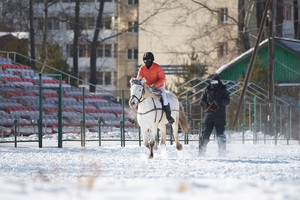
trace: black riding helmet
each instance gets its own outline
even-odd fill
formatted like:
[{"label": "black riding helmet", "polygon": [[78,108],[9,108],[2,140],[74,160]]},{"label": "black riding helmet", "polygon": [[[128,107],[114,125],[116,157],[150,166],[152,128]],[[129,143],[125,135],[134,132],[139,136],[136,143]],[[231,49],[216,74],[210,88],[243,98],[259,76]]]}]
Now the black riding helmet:
[{"label": "black riding helmet", "polygon": [[222,84],[220,78],[218,74],[214,74],[216,75],[213,75],[210,81],[211,87],[213,89],[217,88],[218,87]]},{"label": "black riding helmet", "polygon": [[154,56],[152,52],[146,52],[145,54],[144,52],[143,59],[144,60],[152,59],[150,60],[154,61]]},{"label": "black riding helmet", "polygon": [[152,66],[154,60],[154,56],[152,52],[146,52],[145,54],[144,52],[143,59],[143,60],[145,64],[148,69]]}]

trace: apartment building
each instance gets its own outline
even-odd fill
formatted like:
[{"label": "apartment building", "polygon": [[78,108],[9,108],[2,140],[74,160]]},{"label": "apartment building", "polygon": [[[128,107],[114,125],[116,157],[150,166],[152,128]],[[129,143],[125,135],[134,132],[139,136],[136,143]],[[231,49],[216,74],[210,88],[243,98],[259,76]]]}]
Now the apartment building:
[{"label": "apartment building", "polygon": [[118,77],[117,90],[125,90],[125,97],[129,99],[129,82],[130,78],[136,76],[136,69],[138,62],[138,51],[139,53],[138,46],[138,37],[139,33],[138,24],[138,8],[139,3],[138,0],[122,0],[118,3],[116,12],[118,16],[118,32],[123,33],[118,36],[118,54],[117,59],[118,73]]}]

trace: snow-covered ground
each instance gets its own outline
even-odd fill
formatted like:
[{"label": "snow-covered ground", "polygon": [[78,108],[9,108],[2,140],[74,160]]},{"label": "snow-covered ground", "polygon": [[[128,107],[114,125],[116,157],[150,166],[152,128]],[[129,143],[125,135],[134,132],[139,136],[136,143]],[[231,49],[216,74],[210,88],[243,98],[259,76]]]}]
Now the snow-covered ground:
[{"label": "snow-covered ground", "polygon": [[[250,141],[243,145],[241,141],[233,141],[228,144],[227,157],[217,157],[217,144],[214,140],[209,143],[206,157],[198,157],[198,146],[196,141],[183,145],[183,151],[179,152],[168,142],[165,148],[161,147],[155,152],[153,159],[147,159],[148,149],[139,146],[138,142],[127,142],[125,147],[121,147],[120,142],[102,142],[102,146],[98,147],[98,142],[86,142],[86,147],[81,147],[79,142],[63,142],[63,148],[57,148],[57,137],[53,135],[44,137],[43,144],[44,148],[38,148],[38,143],[19,143],[16,149],[13,143],[0,143],[0,194],[2,200],[32,200],[36,199],[75,200],[79,199],[86,200],[92,199],[103,200],[117,200],[121,199],[136,200],[208,200],[212,199],[229,200],[298,200],[300,196],[300,146],[298,141],[290,141],[289,146],[282,140],[275,146],[273,141],[268,141],[266,145],[261,140],[257,145]],[[18,140],[37,139],[30,137],[25,137]],[[75,138],[79,136],[68,135],[67,138]],[[1,138],[0,140],[12,140],[12,138]],[[96,137],[91,134],[91,138]]]}]

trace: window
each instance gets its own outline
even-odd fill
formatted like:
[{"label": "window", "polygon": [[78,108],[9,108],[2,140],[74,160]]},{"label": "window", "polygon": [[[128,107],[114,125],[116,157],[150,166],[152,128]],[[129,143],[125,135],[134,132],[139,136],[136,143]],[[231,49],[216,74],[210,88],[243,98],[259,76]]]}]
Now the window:
[{"label": "window", "polygon": [[48,30],[59,30],[59,20],[58,19],[50,18],[48,20]]},{"label": "window", "polygon": [[79,57],[90,57],[89,46],[87,45],[79,45],[79,51],[78,49],[79,54]]},{"label": "window", "polygon": [[95,23],[95,18],[93,17],[81,17],[80,20],[80,29],[94,29],[95,27],[96,21]]},{"label": "window", "polygon": [[107,85],[111,85],[111,72],[105,72],[104,80],[105,79],[104,81],[106,86]]},{"label": "window", "polygon": [[228,45],[225,41],[224,43],[219,43],[218,52],[218,57],[220,58],[226,56],[228,53]]},{"label": "window", "polygon": [[37,29],[39,30],[43,30],[43,19],[39,18],[38,20],[37,18]]},{"label": "window", "polygon": [[111,29],[112,25],[111,27],[112,22],[112,18],[110,17],[106,17],[104,18],[103,19],[103,23],[102,21],[101,29],[106,29],[107,30]]},{"label": "window", "polygon": [[100,85],[111,85],[112,81],[111,76],[112,73],[110,72],[97,72],[97,84]]},{"label": "window", "polygon": [[100,45],[97,49],[97,57],[104,57],[103,50],[103,45]]},{"label": "window", "polygon": [[118,44],[114,44],[114,58],[117,58],[118,54]]},{"label": "window", "polygon": [[137,5],[138,4],[138,0],[128,0],[128,5]]},{"label": "window", "polygon": [[103,72],[97,72],[97,84],[102,85],[103,85]]},{"label": "window", "polygon": [[[48,18],[48,19],[47,25],[48,31],[55,30],[59,30],[60,26],[60,21],[56,18]],[[37,18],[37,29],[40,30],[44,30],[44,22],[45,22],[43,18],[39,18],[38,20]]]},{"label": "window", "polygon": [[136,49],[128,49],[127,54],[127,58],[131,60],[137,60],[138,58],[138,50]]},{"label": "window", "polygon": [[67,57],[73,57],[73,45],[69,45],[68,43],[67,48]]},{"label": "window", "polygon": [[283,19],[286,20],[292,20],[293,6],[291,5],[285,4],[283,7]]},{"label": "window", "polygon": [[97,49],[97,57],[112,57],[112,48],[111,44],[106,44],[104,45],[99,45]]},{"label": "window", "polygon": [[[96,75],[97,81],[97,85],[111,85],[112,83],[112,76],[113,72],[97,72]],[[89,71],[85,71],[83,72],[79,72],[79,77],[84,80],[87,81],[89,81],[90,77],[90,75]],[[80,84],[84,84],[86,83],[82,83]]]},{"label": "window", "polygon": [[128,32],[133,32],[137,33],[138,31],[138,24],[135,20],[135,22],[128,22]]},{"label": "window", "polygon": [[[90,73],[87,71],[82,71],[84,72],[79,72],[79,78],[85,81],[89,81],[90,77]],[[80,84],[85,84],[85,83],[80,81],[79,85]]]},{"label": "window", "polygon": [[110,44],[108,45],[104,45],[105,57],[111,57],[111,45]]},{"label": "window", "polygon": [[228,21],[228,8],[220,8],[219,13],[219,19],[220,23],[224,23]]}]

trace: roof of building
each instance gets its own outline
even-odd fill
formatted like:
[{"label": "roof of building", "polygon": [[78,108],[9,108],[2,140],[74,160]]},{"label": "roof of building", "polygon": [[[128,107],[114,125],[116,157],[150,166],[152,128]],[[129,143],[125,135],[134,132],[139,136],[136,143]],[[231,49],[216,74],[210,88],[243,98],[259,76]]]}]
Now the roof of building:
[{"label": "roof of building", "polygon": [[29,33],[27,32],[0,32],[0,37],[6,36],[9,35],[13,35],[13,36],[18,38],[21,39],[28,39],[29,37]]},{"label": "roof of building", "polygon": [[[280,45],[285,48],[299,55],[300,57],[300,40],[291,39],[287,38],[280,38],[276,37],[275,39],[275,43]],[[216,72],[218,74],[219,74],[233,64],[250,55],[251,55],[254,49],[255,48],[252,48],[237,57],[228,63],[220,67]],[[259,48],[260,48],[268,43],[268,39],[266,39],[259,44]]]}]

